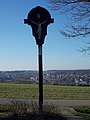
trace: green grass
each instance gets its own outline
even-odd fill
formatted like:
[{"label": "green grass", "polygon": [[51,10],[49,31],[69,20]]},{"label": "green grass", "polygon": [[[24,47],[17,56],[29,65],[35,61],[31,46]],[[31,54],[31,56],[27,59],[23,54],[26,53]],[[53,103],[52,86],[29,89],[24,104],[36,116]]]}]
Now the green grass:
[{"label": "green grass", "polygon": [[78,106],[80,107],[76,106],[78,107],[74,107],[75,111],[77,111],[77,114],[75,115],[81,116],[86,120],[90,120],[90,106]]},{"label": "green grass", "polygon": [[44,85],[44,95],[47,100],[48,98],[51,99],[61,99],[64,100],[62,99],[67,100],[90,100],[90,87],[86,87],[74,86],[52,86],[54,85],[50,86],[46,85],[45,87]]},{"label": "green grass", "polygon": [[31,99],[36,98],[38,97],[38,86],[36,85],[22,84],[6,84],[8,83],[2,84],[1,82],[0,87],[0,97],[3,98],[33,98]]},{"label": "green grass", "polygon": [[90,106],[80,106],[78,107],[73,108],[77,111],[77,112],[90,114]]},{"label": "green grass", "polygon": [[10,111],[11,105],[5,105],[7,104],[3,105],[5,104],[0,104],[0,118],[2,118],[6,116],[7,116],[8,111]]},{"label": "green grass", "polygon": [[[57,100],[55,99],[59,100],[61,99],[64,100],[90,100],[90,87],[73,86],[64,86],[48,85],[44,85],[44,99],[52,99]],[[26,98],[37,99],[38,97],[38,85],[30,84],[16,84],[4,83],[0,83],[0,98]]]}]

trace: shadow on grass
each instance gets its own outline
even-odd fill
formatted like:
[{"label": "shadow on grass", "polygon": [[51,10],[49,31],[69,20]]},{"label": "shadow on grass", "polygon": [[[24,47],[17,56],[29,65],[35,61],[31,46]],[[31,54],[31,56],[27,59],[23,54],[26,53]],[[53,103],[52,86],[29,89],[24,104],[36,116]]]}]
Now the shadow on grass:
[{"label": "shadow on grass", "polygon": [[59,110],[58,106],[51,105],[49,104],[43,105],[43,112],[39,112],[39,107],[37,103],[38,102],[33,102],[33,101],[29,103],[27,102],[17,100],[13,100],[12,103],[12,105],[1,105],[0,112],[5,114],[7,115],[0,116],[0,120],[67,120],[66,118],[61,115],[63,114],[60,114],[60,108]]},{"label": "shadow on grass", "polygon": [[4,118],[0,118],[0,120],[68,120],[62,116],[56,114],[50,113],[29,113],[31,114],[27,114],[19,115],[20,116],[16,115],[10,117]]}]

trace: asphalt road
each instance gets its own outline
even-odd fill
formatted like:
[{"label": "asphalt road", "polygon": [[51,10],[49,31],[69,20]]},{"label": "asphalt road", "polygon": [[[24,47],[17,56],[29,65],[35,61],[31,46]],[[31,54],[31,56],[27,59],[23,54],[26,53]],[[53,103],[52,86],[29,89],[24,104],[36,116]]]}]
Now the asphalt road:
[{"label": "asphalt road", "polygon": [[[90,106],[90,100],[44,100],[44,104],[52,104],[58,106]],[[12,99],[4,98],[0,98],[0,104],[12,104],[12,101],[15,100],[19,100],[23,102],[24,101],[25,102],[29,102],[34,101],[38,102],[38,100],[24,99]]]}]

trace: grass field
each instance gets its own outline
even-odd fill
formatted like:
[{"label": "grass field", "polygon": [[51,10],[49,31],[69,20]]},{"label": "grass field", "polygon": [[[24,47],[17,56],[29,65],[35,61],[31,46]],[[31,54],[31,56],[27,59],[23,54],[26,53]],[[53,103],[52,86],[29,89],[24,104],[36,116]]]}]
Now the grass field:
[{"label": "grass field", "polygon": [[[73,86],[64,86],[48,85],[44,85],[44,99],[64,100],[90,100],[90,87]],[[0,83],[0,98],[26,98],[37,99],[38,97],[38,85],[22,84],[14,84],[4,83]]]}]

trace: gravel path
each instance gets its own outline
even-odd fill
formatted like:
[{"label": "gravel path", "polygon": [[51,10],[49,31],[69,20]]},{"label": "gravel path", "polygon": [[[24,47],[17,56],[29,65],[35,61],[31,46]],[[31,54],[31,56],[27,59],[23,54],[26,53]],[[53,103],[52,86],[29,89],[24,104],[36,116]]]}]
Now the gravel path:
[{"label": "gravel path", "polygon": [[[90,106],[90,100],[44,100],[44,104],[52,104],[58,106]],[[0,104],[11,104],[11,100],[12,101],[14,100],[13,99],[3,98],[0,98]],[[28,102],[34,101],[38,102],[38,100],[24,99],[14,99],[15,100],[18,100]]]}]

